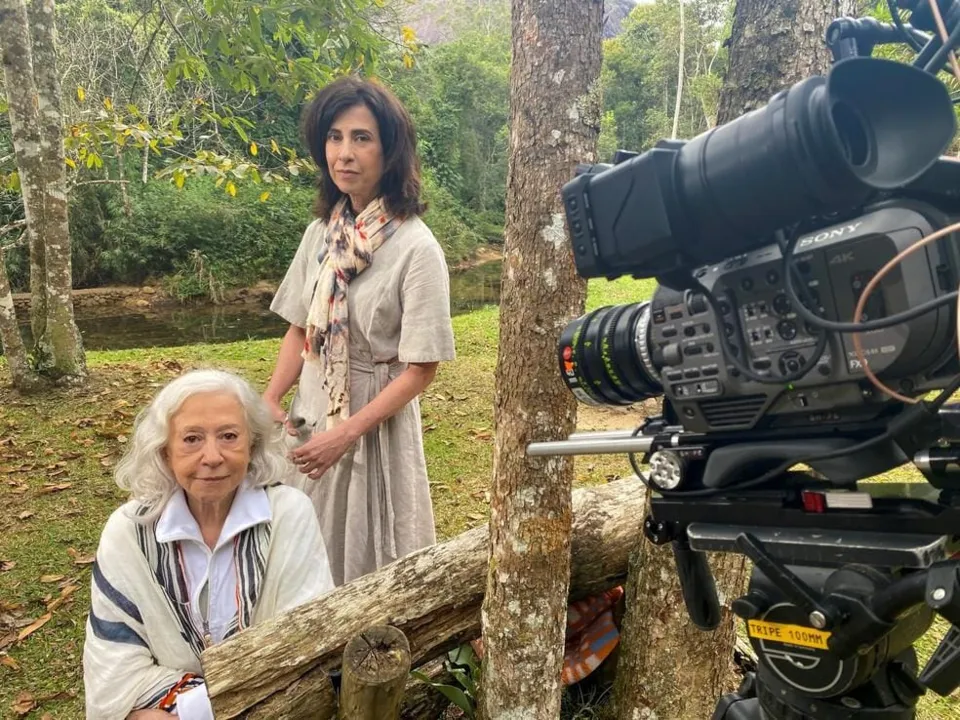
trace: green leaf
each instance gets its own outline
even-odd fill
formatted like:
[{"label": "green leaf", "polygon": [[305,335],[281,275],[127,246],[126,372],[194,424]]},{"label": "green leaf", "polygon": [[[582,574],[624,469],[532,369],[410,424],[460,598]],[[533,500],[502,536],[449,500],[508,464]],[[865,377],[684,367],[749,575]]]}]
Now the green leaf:
[{"label": "green leaf", "polygon": [[464,712],[465,716],[471,719],[475,718],[476,709],[472,700],[459,688],[443,684],[432,684],[432,686],[445,696],[451,702]]}]

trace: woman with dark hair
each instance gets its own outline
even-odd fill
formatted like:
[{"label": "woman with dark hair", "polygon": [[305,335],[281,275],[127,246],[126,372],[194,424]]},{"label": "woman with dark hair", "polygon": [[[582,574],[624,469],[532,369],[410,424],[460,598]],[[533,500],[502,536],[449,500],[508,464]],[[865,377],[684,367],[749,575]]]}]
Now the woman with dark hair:
[{"label": "woman with dark hair", "polygon": [[[264,396],[277,421],[285,425],[295,469],[289,482],[308,494],[315,504],[336,584],[340,585],[436,541],[424,454],[418,397],[434,379],[439,362],[455,358],[450,312],[448,271],[440,245],[419,216],[423,212],[415,131],[407,111],[391,92],[377,83],[349,76],[327,85],[310,104],[304,116],[304,134],[319,173],[318,218],[308,228],[270,308],[290,323]],[[288,415],[280,402],[295,383],[299,385]]]}]

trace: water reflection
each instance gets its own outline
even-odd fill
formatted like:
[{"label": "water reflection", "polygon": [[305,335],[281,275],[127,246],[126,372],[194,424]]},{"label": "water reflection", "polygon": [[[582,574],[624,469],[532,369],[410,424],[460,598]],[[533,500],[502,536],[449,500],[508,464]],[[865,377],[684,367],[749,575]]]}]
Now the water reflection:
[{"label": "water reflection", "polygon": [[[209,344],[281,337],[288,327],[284,321],[262,306],[191,306],[109,315],[100,311],[96,316],[84,317],[78,310],[77,321],[86,350],[113,350],[152,347],[163,347],[205,343]],[[451,308],[455,316],[499,301],[501,262],[491,262],[472,269],[451,274]],[[29,325],[20,328],[26,342],[31,343]]]}]

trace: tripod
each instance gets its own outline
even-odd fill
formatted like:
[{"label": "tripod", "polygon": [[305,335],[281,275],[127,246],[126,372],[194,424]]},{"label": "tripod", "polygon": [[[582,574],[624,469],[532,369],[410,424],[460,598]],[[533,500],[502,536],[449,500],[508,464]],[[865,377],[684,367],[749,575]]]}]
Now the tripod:
[{"label": "tripod", "polygon": [[[718,703],[712,720],[853,720],[859,718],[914,720],[918,698],[929,689],[946,696],[960,684],[960,560],[949,559],[958,550],[956,536],[796,530],[690,523],[684,536],[671,539],[681,576],[691,579],[685,596],[693,621],[705,629],[716,626],[719,616],[703,608],[715,607],[694,588],[715,594],[715,588],[698,573],[707,569],[703,550],[738,551],[755,563],[747,593],[732,604],[733,612],[746,622],[748,634],[758,659],[757,673],[750,673],[736,692],[723,696]],[[953,624],[920,676],[913,644],[931,628],[936,612]],[[665,542],[664,527],[648,518],[647,533],[656,542]]]}]

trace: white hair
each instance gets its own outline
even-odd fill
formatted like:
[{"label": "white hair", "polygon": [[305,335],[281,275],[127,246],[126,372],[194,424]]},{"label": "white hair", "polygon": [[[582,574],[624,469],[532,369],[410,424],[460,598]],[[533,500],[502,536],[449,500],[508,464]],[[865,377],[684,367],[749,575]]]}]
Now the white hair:
[{"label": "white hair", "polygon": [[150,404],[138,414],[128,449],[116,467],[115,479],[119,487],[130,492],[132,497],[143,506],[137,517],[144,521],[156,518],[177,489],[178,485],[163,455],[168,439],[170,420],[189,397],[201,393],[220,393],[233,395],[243,408],[251,437],[251,457],[246,480],[255,488],[277,483],[289,467],[280,448],[280,440],[267,406],[247,381],[232,373],[216,370],[194,370],[180,376],[161,389]]}]

